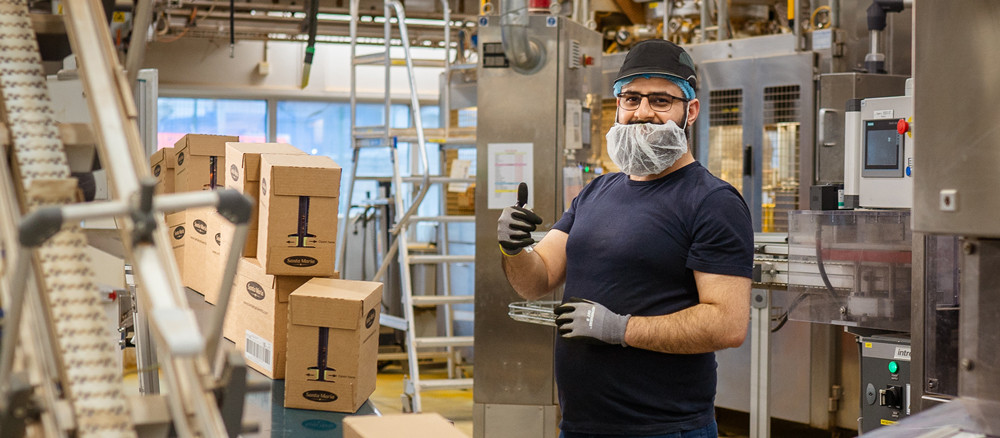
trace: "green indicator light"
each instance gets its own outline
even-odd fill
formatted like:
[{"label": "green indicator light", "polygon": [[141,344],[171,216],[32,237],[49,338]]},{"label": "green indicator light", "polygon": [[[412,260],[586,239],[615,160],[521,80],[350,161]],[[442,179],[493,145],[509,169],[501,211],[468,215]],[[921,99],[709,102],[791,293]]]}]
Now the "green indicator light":
[{"label": "green indicator light", "polygon": [[898,369],[898,363],[894,361],[890,361],[888,364],[888,370],[893,374],[897,373]]},{"label": "green indicator light", "polygon": [[584,172],[589,174],[590,170],[589,166],[585,166],[584,168]]}]

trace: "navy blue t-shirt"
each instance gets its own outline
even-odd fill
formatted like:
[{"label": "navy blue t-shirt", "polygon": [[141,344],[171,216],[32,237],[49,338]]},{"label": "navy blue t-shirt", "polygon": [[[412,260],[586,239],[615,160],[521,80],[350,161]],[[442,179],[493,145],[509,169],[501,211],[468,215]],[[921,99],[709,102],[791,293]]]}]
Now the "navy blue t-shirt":
[{"label": "navy blue t-shirt", "polygon": [[[732,186],[710,174],[697,161],[654,181],[632,181],[624,173],[603,174],[585,187],[553,228],[568,233],[566,278],[564,299],[578,297],[593,300],[622,315],[649,316],[669,314],[700,303],[692,271],[748,277],[752,274],[753,234],[750,215],[744,200]],[[714,354],[670,354],[614,345],[595,345],[557,337],[555,368],[562,414],[561,429],[569,432],[644,435],[663,434],[703,427],[713,420],[717,365]]]}]

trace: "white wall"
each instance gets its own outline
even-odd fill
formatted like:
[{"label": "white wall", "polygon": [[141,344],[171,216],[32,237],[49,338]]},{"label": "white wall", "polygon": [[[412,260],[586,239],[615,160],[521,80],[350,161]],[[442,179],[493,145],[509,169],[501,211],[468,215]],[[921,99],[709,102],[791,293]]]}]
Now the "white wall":
[{"label": "white wall", "polygon": [[[265,43],[261,41],[238,41],[235,47],[234,58],[230,58],[228,40],[183,38],[173,43],[150,43],[143,68],[156,68],[159,72],[160,93],[164,95],[209,95],[217,97],[266,97],[271,96],[313,98],[347,98],[350,87],[350,46],[345,44],[317,44],[309,85],[305,90],[299,88],[303,66],[305,42],[274,41],[266,43],[269,74],[259,75],[257,65],[264,59]],[[360,98],[382,99],[384,87],[384,66],[360,66],[358,70],[358,94]],[[438,100],[440,68],[417,67],[416,72],[417,88],[421,100]],[[409,99],[409,86],[405,67],[393,67],[390,75],[392,95],[396,99]],[[413,57],[419,59],[443,59],[443,50],[419,47],[412,50]],[[382,46],[358,46],[359,54],[382,52]],[[394,55],[402,56],[401,47],[392,51]]]}]

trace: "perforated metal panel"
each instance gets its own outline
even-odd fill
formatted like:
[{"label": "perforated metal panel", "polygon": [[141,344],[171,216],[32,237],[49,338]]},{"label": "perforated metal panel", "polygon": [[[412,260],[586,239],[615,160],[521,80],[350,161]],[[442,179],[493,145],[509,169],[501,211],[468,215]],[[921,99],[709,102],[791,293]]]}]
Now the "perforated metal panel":
[{"label": "perforated metal panel", "polygon": [[711,173],[733,185],[736,189],[742,191],[743,183],[743,89],[722,89],[709,91],[709,137],[708,168]]},{"label": "perforated metal panel", "polygon": [[762,190],[761,206],[762,210],[762,232],[783,232],[788,230],[787,212],[798,209],[799,178],[800,98],[800,85],[788,85],[782,86],[764,87],[763,111],[764,127],[763,131]]}]

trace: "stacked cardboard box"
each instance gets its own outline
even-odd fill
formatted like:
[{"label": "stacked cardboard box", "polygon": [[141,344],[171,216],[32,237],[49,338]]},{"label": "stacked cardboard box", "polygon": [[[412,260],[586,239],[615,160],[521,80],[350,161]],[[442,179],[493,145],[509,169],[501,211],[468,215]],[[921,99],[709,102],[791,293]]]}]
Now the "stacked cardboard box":
[{"label": "stacked cardboard box", "polygon": [[[311,235],[314,227],[333,227],[320,233],[328,241],[335,244],[337,205],[339,191],[340,167],[327,157],[309,156],[290,145],[277,144],[229,143],[227,147],[227,188],[236,189],[256,200],[249,226],[250,230],[231,294],[223,334],[243,352],[249,366],[272,378],[285,378],[285,369],[288,296],[299,286],[316,276],[336,278],[332,247],[322,258],[311,252],[305,255],[323,260],[307,269],[266,269],[266,251],[258,255],[259,240],[266,240],[268,223],[272,228],[271,237],[283,231],[286,235],[277,246],[298,246],[299,218],[306,220],[303,243],[306,251],[316,251]],[[235,227],[217,214],[212,232],[218,234],[220,243],[210,250],[218,270],[222,271]],[[299,195],[294,195],[295,206],[290,206],[283,197],[292,195],[274,195],[278,193],[304,193],[305,215],[299,215]],[[314,184],[326,187],[321,193],[334,200],[332,205],[324,199],[314,200],[309,195]],[[292,209],[291,215],[269,210],[272,200],[276,208]],[[303,172],[307,179],[287,178],[287,172]],[[315,218],[310,213],[333,217],[332,221]],[[206,300],[214,303],[218,299],[212,294],[206,294]],[[264,162],[271,163],[264,178]],[[296,157],[291,162],[281,157]],[[296,239],[290,239],[287,234],[296,234]]]},{"label": "stacked cardboard box", "polygon": [[378,335],[382,288],[382,283],[321,278],[312,278],[289,295],[287,346],[287,360],[284,407],[354,413],[374,391],[377,371]]},{"label": "stacked cardboard box", "polygon": [[[229,168],[225,184],[226,188],[237,190],[253,199],[253,204],[246,242],[243,253],[243,257],[256,257],[259,216],[260,168],[260,157],[262,153],[275,154],[303,155],[306,153],[290,145],[278,143],[226,143],[226,162]],[[337,183],[339,187],[339,177]]]},{"label": "stacked cardboard box", "polygon": [[[164,156],[173,152],[173,192],[181,192],[211,190],[223,185],[221,174],[225,167],[225,143],[238,141],[238,137],[233,136],[188,134],[177,141],[172,149],[163,149]],[[184,286],[203,294],[217,294],[223,270],[211,268],[212,254],[209,244],[216,238],[212,222],[215,208],[188,209],[184,213],[183,251],[179,252],[181,256],[178,261]],[[163,193],[168,193],[165,181]],[[163,162],[168,162],[170,158],[164,158]],[[180,220],[175,218],[174,222],[179,224]],[[155,163],[153,169],[155,175]]]},{"label": "stacked cardboard box", "polygon": [[173,193],[175,190],[175,173],[176,157],[174,149],[170,147],[160,149],[153,154],[150,159],[151,173],[157,179],[156,194]]},{"label": "stacked cardboard box", "polygon": [[344,438],[395,438],[399,437],[416,438],[465,438],[467,437],[448,420],[436,413],[421,413],[419,414],[400,414],[380,416],[369,415],[345,417],[343,421],[344,431]]},{"label": "stacked cardboard box", "polygon": [[320,156],[262,154],[260,158],[259,232],[257,246],[257,255],[268,274],[283,275],[329,276],[334,273],[341,169],[331,158]]},{"label": "stacked cardboard box", "polygon": [[238,142],[238,137],[217,135],[188,134],[176,142],[173,149],[175,154],[175,188],[177,192],[182,192],[214,189],[224,185],[222,173],[226,167],[225,162],[226,142]]},{"label": "stacked cardboard box", "polygon": [[290,294],[297,288],[308,281],[311,277],[292,276],[275,276],[266,274],[257,260],[253,258],[242,258],[239,263],[237,274],[231,294],[223,331],[223,335],[235,343],[238,351],[243,352],[249,366],[272,378],[281,379],[285,377],[285,362],[288,303]]}]

